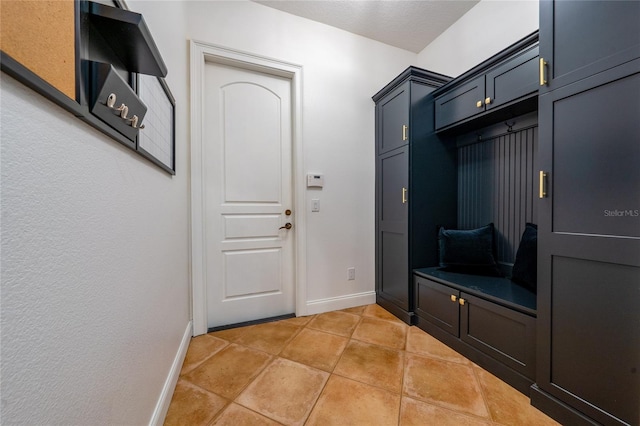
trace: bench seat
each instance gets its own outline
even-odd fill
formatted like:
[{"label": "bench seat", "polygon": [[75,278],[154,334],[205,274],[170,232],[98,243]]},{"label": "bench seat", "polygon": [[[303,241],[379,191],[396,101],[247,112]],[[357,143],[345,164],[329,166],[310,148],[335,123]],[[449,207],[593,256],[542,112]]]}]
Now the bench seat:
[{"label": "bench seat", "polygon": [[515,310],[535,316],[536,314],[537,298],[536,294],[512,281],[508,278],[500,277],[474,275],[444,271],[437,267],[415,269],[414,274],[443,284],[465,292],[474,295]]},{"label": "bench seat", "polygon": [[536,295],[529,290],[513,282],[509,278],[473,275],[444,271],[436,267],[414,269],[414,321],[417,326],[522,392],[528,395],[535,378]]}]

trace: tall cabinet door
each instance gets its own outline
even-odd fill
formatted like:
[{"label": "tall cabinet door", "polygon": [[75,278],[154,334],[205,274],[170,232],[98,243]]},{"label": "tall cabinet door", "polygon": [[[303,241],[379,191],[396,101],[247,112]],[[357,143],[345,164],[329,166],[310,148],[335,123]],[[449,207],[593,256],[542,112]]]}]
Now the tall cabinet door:
[{"label": "tall cabinet door", "polygon": [[409,241],[408,230],[408,215],[409,153],[409,146],[405,146],[377,157],[378,159],[377,171],[378,177],[378,244],[377,263],[378,286],[377,291],[383,296],[405,311],[409,310],[409,299],[410,291],[409,287],[408,248]]},{"label": "tall cabinet door", "polygon": [[546,175],[540,176],[546,193],[540,194],[538,273],[538,360],[537,383],[540,389],[601,424],[640,424],[640,261],[640,60],[635,60],[539,96],[539,164]]},{"label": "tall cabinet door", "polygon": [[564,1],[540,0],[540,60],[545,61],[541,70],[547,83],[540,87],[541,93],[555,89],[640,57],[640,1],[621,1],[617,0],[597,1],[588,0]]},{"label": "tall cabinet door", "polygon": [[378,129],[377,130],[379,136],[378,140],[377,153],[379,155],[401,147],[409,142],[410,90],[410,82],[407,82],[396,89],[382,100],[377,106],[377,113],[378,117],[377,122]]}]

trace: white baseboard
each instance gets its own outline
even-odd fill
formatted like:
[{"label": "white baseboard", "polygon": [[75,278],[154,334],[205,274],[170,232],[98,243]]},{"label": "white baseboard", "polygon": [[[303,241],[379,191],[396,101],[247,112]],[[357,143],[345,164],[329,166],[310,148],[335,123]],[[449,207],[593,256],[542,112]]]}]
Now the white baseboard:
[{"label": "white baseboard", "polygon": [[192,322],[189,321],[168,375],[164,384],[163,388],[149,424],[151,426],[159,426],[163,425],[179,376],[192,335]]},{"label": "white baseboard", "polygon": [[312,300],[307,302],[306,306],[307,310],[307,315],[317,314],[337,310],[345,309],[358,306],[372,304],[376,304],[376,295],[375,291],[353,294],[331,298]]}]

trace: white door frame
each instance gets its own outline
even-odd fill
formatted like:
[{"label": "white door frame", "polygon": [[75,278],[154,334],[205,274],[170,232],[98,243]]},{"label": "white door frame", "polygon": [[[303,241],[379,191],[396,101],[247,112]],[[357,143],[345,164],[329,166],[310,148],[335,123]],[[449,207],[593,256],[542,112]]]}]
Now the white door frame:
[{"label": "white door frame", "polygon": [[207,318],[206,248],[205,239],[206,233],[204,215],[205,200],[204,175],[205,171],[203,151],[204,71],[206,61],[265,73],[289,79],[292,83],[292,152],[293,165],[292,169],[295,222],[295,242],[294,255],[296,316],[306,315],[306,255],[305,246],[306,226],[302,137],[302,67],[297,65],[227,48],[204,42],[190,40],[191,147],[191,268],[193,336],[204,334],[208,331]]}]

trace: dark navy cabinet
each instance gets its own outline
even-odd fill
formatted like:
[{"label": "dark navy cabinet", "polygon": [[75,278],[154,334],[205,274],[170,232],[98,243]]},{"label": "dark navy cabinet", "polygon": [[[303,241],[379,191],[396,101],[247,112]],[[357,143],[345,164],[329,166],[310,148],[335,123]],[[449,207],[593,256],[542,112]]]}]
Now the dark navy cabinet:
[{"label": "dark navy cabinet", "polygon": [[[526,38],[489,59],[477,67],[462,75],[447,87],[440,90],[435,99],[436,105],[436,130],[445,130],[464,122],[471,121],[478,117],[487,116],[499,109],[522,101],[528,98],[533,99],[537,94],[539,85],[538,76],[539,66],[538,55],[537,32]],[[535,109],[532,102],[527,109],[520,108],[516,113],[520,114]],[[495,122],[495,116],[488,119]]]},{"label": "dark navy cabinet", "polygon": [[[455,150],[438,143],[434,125],[434,104],[431,92],[450,80],[448,77],[414,67],[409,67],[374,96],[376,119],[376,299],[379,304],[407,323],[413,323],[414,298],[412,272],[414,268],[433,265],[437,260],[437,225],[449,223],[455,216],[455,192],[451,190],[456,185],[455,162]],[[432,245],[423,243],[432,240]]]},{"label": "dark navy cabinet", "polygon": [[537,384],[533,387],[532,403],[565,424],[640,425],[640,239],[640,18],[640,2],[545,2],[541,3],[540,51],[548,58],[549,82],[539,99],[539,157],[541,190],[539,195]]},{"label": "dark navy cabinet", "polygon": [[414,269],[414,280],[416,296],[416,325],[476,363],[494,374],[527,396],[535,378],[536,364],[535,340],[536,332],[536,294],[512,282],[507,278],[469,275],[444,271],[435,267]]},{"label": "dark navy cabinet", "polygon": [[442,128],[484,112],[485,79],[484,74],[450,91],[436,99],[436,128]]},{"label": "dark navy cabinet", "polygon": [[409,208],[408,203],[409,195],[409,148],[406,144],[404,147],[379,155],[377,163],[377,173],[379,182],[378,201],[378,243],[379,275],[377,291],[380,295],[402,310],[403,320],[410,313],[409,292],[406,284],[409,278],[408,262],[409,234]]},{"label": "dark navy cabinet", "polygon": [[544,93],[633,60],[640,57],[640,1],[629,1],[559,1],[541,0],[540,5],[540,62],[541,82],[540,93]]},{"label": "dark navy cabinet", "polygon": [[486,75],[485,80],[485,94],[484,103],[486,111],[501,107],[528,95],[536,95],[538,88],[538,82],[536,78],[538,63],[538,46],[532,46],[518,53],[489,71]]},{"label": "dark navy cabinet", "polygon": [[382,154],[406,145],[408,145],[409,133],[410,100],[411,82],[406,82],[397,88],[377,104],[377,115],[382,118],[376,122],[378,134],[380,135],[376,142],[377,153]]}]

